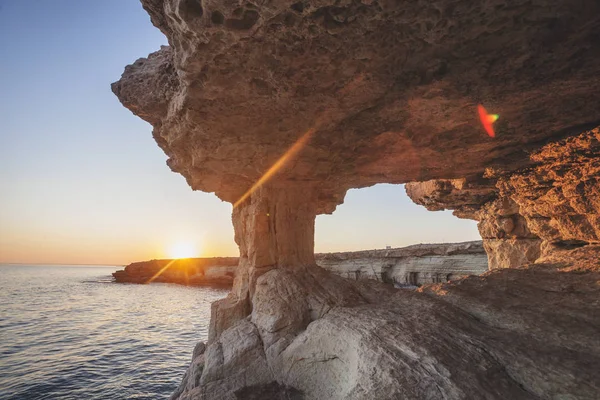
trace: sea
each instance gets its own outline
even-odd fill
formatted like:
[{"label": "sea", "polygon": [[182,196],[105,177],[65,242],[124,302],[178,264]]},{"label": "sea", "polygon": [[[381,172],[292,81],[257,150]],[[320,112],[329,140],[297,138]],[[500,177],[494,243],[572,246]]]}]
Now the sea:
[{"label": "sea", "polygon": [[0,400],[75,399],[167,399],[177,387],[190,362],[194,345],[199,341],[207,339],[211,302],[226,296],[227,290],[202,287],[187,287],[173,284],[155,283],[144,285],[114,283],[111,275],[118,267],[0,265]]}]

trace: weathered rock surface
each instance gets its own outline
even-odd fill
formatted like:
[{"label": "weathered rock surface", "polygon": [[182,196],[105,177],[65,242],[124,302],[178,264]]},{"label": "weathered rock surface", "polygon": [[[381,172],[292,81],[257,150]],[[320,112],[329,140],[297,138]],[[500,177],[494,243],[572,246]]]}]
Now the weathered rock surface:
[{"label": "weathered rock surface", "polygon": [[238,263],[238,259],[234,257],[219,257],[217,258],[196,258],[169,260],[153,260],[141,262],[136,262],[128,265],[123,269],[112,274],[116,282],[127,283],[145,283],[156,282],[175,283],[192,285],[232,286],[235,273]]},{"label": "weathered rock surface", "polygon": [[[215,193],[222,199],[234,203],[305,133],[313,130],[307,146],[278,173],[278,180],[316,186],[316,212],[329,212],[341,202],[347,189],[375,184],[480,176],[488,166],[516,168],[529,163],[528,152],[543,143],[599,125],[597,102],[600,95],[598,33],[600,29],[600,4],[595,0],[539,0],[459,2],[444,0],[427,2],[292,0],[261,3],[215,0],[141,0],[153,22],[168,37],[170,45],[128,67],[113,89],[125,106],[154,125],[154,138],[169,157],[168,166],[185,176],[192,188]],[[493,140],[484,134],[475,111],[478,102],[501,115],[497,125],[498,136]]]},{"label": "weathered rock surface", "polygon": [[[351,279],[371,279],[400,286],[420,286],[426,283],[438,283],[473,275],[479,275],[487,271],[487,256],[481,242],[467,242],[463,243],[437,244],[424,244],[392,249],[336,253],[315,253],[316,263],[330,272]],[[112,273],[117,282],[139,283],[158,282],[165,282],[189,285],[232,285],[238,258],[196,258],[177,261],[160,273],[171,260],[154,260],[129,264],[124,270]]]},{"label": "weathered rock surface", "polygon": [[518,174],[504,175],[499,179],[498,185],[501,196],[510,197],[519,207],[519,213],[524,217],[531,232],[543,240],[556,246],[583,245],[590,243],[600,243],[600,127],[583,134],[560,142],[549,144],[533,154],[531,158],[536,164],[530,169]]},{"label": "weathered rock surface", "polygon": [[597,371],[600,366],[600,345],[597,339],[600,332],[600,266],[596,262],[595,271],[590,268],[576,272],[564,272],[551,265],[539,265],[524,269],[503,269],[449,283],[425,286],[417,292],[386,289],[382,284],[376,296],[372,287],[360,287],[368,281],[355,282],[357,291],[366,297],[352,306],[330,308],[323,316],[304,327],[294,323],[310,320],[307,309],[302,307],[301,276],[286,276],[286,280],[277,279],[282,270],[273,270],[259,278],[254,297],[262,300],[255,303],[251,316],[238,322],[209,345],[204,356],[214,361],[205,363],[202,378],[206,380],[172,397],[176,399],[246,399],[239,394],[249,385],[257,387],[275,382],[284,387],[294,387],[298,399],[527,399],[558,398],[593,399],[600,393]]},{"label": "weathered rock surface", "polygon": [[480,275],[488,270],[488,259],[481,242],[468,242],[451,244],[423,244],[393,249],[320,254],[315,254],[316,264],[333,273],[352,279],[371,279],[387,283],[391,283],[398,287],[413,286],[419,286],[429,283],[439,283],[457,279],[471,275]]},{"label": "weathered rock surface", "polygon": [[[113,89],[124,105],[154,126],[153,136],[169,158],[170,169],[183,175],[193,189],[211,192],[234,204],[233,223],[241,255],[231,295],[213,304],[208,344],[174,398],[187,399],[255,398],[264,394],[312,399],[466,399],[597,398],[599,394],[598,294],[598,130],[571,138],[599,125],[600,72],[600,3],[595,0],[436,1],[334,0],[260,2],[213,0],[141,0],[153,22],[168,37],[170,45],[128,67]],[[313,254],[315,215],[333,211],[348,189],[380,183],[399,183],[444,179],[425,204],[417,194],[414,201],[434,208],[446,192],[458,215],[477,219],[494,272],[417,292],[399,291],[373,281],[349,281],[318,268]],[[501,115],[494,139],[484,135],[475,110],[478,103]],[[539,264],[523,269],[506,268],[533,261]],[[569,138],[534,153],[547,143]]]},{"label": "weathered rock surface", "polygon": [[547,145],[531,155],[533,165],[527,169],[513,174],[502,171],[489,171],[488,179],[468,182],[464,179],[410,183],[406,185],[407,194],[416,202],[431,210],[454,209],[457,216],[479,220],[478,227],[488,254],[490,269],[518,267],[524,263],[557,259],[551,254],[600,242],[600,127],[571,138]]}]

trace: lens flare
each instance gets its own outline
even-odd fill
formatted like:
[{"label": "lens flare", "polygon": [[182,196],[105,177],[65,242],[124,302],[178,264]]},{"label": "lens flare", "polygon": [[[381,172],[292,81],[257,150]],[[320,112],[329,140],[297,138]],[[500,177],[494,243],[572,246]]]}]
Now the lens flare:
[{"label": "lens flare", "polygon": [[482,123],[485,130],[490,137],[495,137],[495,132],[493,126],[494,123],[498,120],[499,116],[498,114],[488,114],[485,108],[480,104],[478,107],[478,111],[481,123]]},{"label": "lens flare", "polygon": [[233,208],[237,207],[245,201],[254,191],[265,183],[291,159],[301,151],[308,142],[315,132],[317,128],[310,128],[307,132],[302,135],[267,171],[239,200],[235,202]]},{"label": "lens flare", "polygon": [[151,283],[156,279],[172,265],[176,260],[177,259],[173,259],[162,268],[153,276],[145,283],[147,284]]}]

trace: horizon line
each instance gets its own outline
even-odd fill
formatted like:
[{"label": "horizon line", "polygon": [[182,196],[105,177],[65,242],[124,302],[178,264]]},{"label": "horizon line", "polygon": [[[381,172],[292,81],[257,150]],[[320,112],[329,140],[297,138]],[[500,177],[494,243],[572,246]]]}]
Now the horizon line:
[{"label": "horizon line", "polygon": [[16,262],[0,262],[0,265],[19,265],[42,266],[94,266],[119,267],[128,265],[130,264],[115,264],[81,263],[38,263]]}]

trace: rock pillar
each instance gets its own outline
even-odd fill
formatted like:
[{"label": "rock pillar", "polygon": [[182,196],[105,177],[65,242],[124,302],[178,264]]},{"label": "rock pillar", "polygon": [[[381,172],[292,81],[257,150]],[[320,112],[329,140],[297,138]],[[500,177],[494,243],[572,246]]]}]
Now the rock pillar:
[{"label": "rock pillar", "polygon": [[540,256],[540,249],[542,241],[537,235],[531,232],[526,219],[521,215],[519,205],[508,197],[501,197],[483,205],[477,213],[478,229],[483,240],[483,244],[488,256],[488,265],[490,270],[505,268],[516,268],[526,264],[535,262]]},{"label": "rock pillar", "polygon": [[239,264],[232,291],[228,297],[220,301],[213,303],[209,336],[209,342],[215,340],[221,333],[235,322],[249,315],[252,310],[252,299],[258,278],[270,270],[278,268],[292,270],[315,265],[314,254],[314,226],[316,215],[314,192],[311,187],[274,185],[265,185],[257,189],[243,202],[234,208],[232,216],[235,233],[235,240],[240,250]]}]

